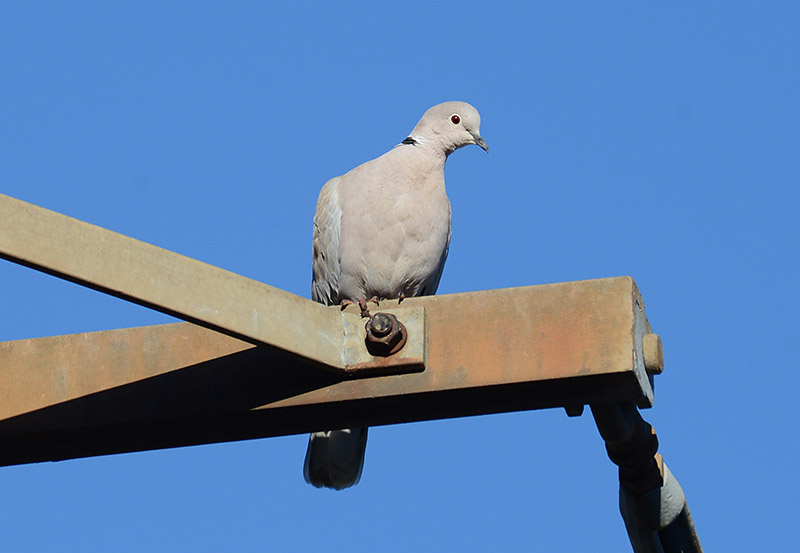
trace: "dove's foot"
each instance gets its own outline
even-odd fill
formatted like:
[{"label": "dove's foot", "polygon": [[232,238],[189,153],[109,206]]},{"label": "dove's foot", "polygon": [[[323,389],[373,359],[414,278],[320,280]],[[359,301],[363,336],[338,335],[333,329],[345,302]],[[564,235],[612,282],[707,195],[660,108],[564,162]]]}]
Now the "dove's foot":
[{"label": "dove's foot", "polygon": [[374,296],[367,300],[362,299],[358,301],[359,307],[361,311],[361,318],[367,318],[371,317],[371,316],[367,307],[367,302],[373,302],[377,307],[379,304],[379,300],[377,296]]},{"label": "dove's foot", "polygon": [[372,302],[379,306],[379,300],[377,296],[374,296],[368,300],[364,299],[360,299],[357,301],[346,299],[341,301],[340,305],[343,311],[348,305],[358,304],[360,312],[362,318],[369,318],[370,314],[367,305],[368,302]]}]

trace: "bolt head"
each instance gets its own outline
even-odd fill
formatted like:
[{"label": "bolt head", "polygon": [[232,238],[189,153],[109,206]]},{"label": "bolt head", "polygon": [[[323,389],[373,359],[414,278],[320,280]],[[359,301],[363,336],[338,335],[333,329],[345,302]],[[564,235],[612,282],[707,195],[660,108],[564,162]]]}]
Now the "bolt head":
[{"label": "bolt head", "polygon": [[397,323],[396,317],[393,322],[391,317],[384,313],[378,313],[369,319],[369,330],[374,336],[381,337],[387,336],[393,329],[394,323]]}]

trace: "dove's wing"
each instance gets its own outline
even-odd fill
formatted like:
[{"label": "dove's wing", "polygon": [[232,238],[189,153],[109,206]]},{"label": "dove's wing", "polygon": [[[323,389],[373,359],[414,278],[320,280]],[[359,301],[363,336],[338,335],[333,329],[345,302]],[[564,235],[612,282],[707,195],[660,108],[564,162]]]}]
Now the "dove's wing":
[{"label": "dove's wing", "polygon": [[339,250],[339,243],[342,211],[339,204],[338,187],[341,178],[337,177],[328,181],[323,187],[319,196],[314,220],[313,241],[312,284],[312,300],[331,306],[340,303],[339,292],[340,263]]}]

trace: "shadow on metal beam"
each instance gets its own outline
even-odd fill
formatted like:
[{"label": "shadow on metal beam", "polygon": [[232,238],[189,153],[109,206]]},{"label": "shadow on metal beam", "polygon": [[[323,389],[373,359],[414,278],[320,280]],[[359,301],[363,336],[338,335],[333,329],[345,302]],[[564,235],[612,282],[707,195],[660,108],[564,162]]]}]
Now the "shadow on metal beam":
[{"label": "shadow on metal beam", "polygon": [[[60,403],[0,421],[0,437],[5,445],[0,452],[0,466],[267,437],[320,430],[320,420],[326,421],[330,428],[364,425],[371,426],[561,406],[566,395],[586,403],[605,400],[614,395],[608,390],[625,390],[623,375],[616,382],[605,377],[586,377],[579,382],[569,379],[509,385],[479,386],[464,389],[405,395],[400,389],[396,395],[328,403],[302,402],[303,394],[335,385],[341,381],[329,372],[311,366],[299,367],[293,358],[264,348],[253,347],[242,351],[142,380]],[[271,406],[295,397],[295,405],[282,407]]]}]

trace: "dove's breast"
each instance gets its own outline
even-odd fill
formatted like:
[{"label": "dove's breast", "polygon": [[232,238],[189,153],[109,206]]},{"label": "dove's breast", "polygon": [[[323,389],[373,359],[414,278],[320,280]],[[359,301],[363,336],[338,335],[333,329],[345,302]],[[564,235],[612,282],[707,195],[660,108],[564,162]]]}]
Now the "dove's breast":
[{"label": "dove's breast", "polygon": [[[448,251],[451,225],[451,211],[444,184],[443,163],[439,166],[433,165],[433,170],[421,170],[410,163],[403,164],[387,155],[371,162],[376,167],[362,166],[342,177],[339,188],[341,213],[339,299],[398,298],[401,294],[407,297],[432,294],[436,291]],[[393,162],[397,167],[386,167],[386,161]]]}]

